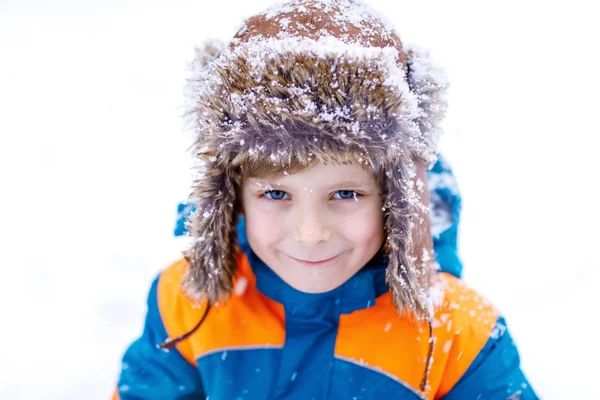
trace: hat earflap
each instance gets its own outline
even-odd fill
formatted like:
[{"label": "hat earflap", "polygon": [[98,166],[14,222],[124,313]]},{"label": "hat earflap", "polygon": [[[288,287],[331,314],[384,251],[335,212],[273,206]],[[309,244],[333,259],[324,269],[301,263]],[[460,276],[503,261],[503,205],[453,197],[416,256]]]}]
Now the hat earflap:
[{"label": "hat earflap", "polygon": [[183,280],[182,285],[184,291],[190,299],[200,302],[207,299],[211,305],[228,299],[232,289],[237,267],[237,239],[236,226],[238,221],[237,198],[237,188],[240,180],[239,173],[230,168],[213,165],[209,165],[202,177],[198,178],[194,184],[194,191],[190,199],[196,206],[196,211],[190,216],[189,229],[193,242],[190,247],[184,254],[190,265]]},{"label": "hat earflap", "polygon": [[417,264],[422,258],[418,256],[423,249],[414,249],[414,245],[422,245],[414,242],[413,233],[414,225],[419,223],[424,212],[422,201],[414,182],[414,163],[409,155],[403,154],[402,156],[388,159],[384,166],[386,178],[383,183],[384,195],[384,219],[386,234],[384,251],[388,259],[386,278],[397,310],[401,313],[407,312],[414,315],[418,319],[428,318],[430,310],[430,303],[427,293],[430,285],[431,273],[430,269]]}]

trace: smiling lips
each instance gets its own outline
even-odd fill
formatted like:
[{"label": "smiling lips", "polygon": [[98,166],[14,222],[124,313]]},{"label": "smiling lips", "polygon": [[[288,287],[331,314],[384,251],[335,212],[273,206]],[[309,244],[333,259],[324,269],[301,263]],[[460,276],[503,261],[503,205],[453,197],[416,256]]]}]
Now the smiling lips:
[{"label": "smiling lips", "polygon": [[310,266],[318,266],[326,264],[332,261],[340,256],[340,254],[337,255],[333,257],[318,261],[309,261],[298,259],[294,257],[290,256],[289,257],[298,262],[305,265]]}]

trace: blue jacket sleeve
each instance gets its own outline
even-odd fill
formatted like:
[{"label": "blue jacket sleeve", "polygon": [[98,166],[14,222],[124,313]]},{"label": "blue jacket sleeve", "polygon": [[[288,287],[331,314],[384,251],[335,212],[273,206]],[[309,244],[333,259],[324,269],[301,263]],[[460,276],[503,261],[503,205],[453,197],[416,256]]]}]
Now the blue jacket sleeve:
[{"label": "blue jacket sleeve", "polygon": [[144,329],[141,337],[131,344],[124,355],[117,390],[119,399],[124,400],[144,400],[204,398],[199,371],[192,365],[175,349],[168,351],[159,349],[156,345],[163,342],[168,337],[158,310],[157,292],[158,278],[153,282],[148,299],[148,309]]},{"label": "blue jacket sleeve", "polygon": [[519,353],[506,327],[504,318],[499,318],[489,340],[483,348],[462,377],[448,394],[442,400],[459,400],[470,399],[493,400],[534,400],[539,398],[535,393],[521,370]]},{"label": "blue jacket sleeve", "polygon": [[437,162],[428,173],[428,184],[430,196],[430,219],[436,260],[440,267],[440,271],[449,273],[459,278],[462,274],[462,263],[459,257],[457,242],[462,200],[455,177],[449,165],[440,154]]}]

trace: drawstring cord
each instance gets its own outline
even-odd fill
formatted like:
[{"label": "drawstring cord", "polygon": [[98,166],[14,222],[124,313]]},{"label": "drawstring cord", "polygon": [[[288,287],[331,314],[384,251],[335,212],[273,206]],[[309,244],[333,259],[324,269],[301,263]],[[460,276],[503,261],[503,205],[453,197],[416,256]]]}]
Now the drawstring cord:
[{"label": "drawstring cord", "polygon": [[425,370],[423,379],[421,383],[421,391],[425,391],[427,387],[427,383],[430,370],[433,359],[433,355],[434,345],[435,339],[433,335],[433,329],[432,324],[430,320],[428,320],[429,332],[429,347]]},{"label": "drawstring cord", "polygon": [[172,350],[177,344],[186,339],[194,333],[201,325],[204,321],[212,304],[208,303],[205,311],[198,323],[189,331],[183,334],[176,338],[172,339],[167,339],[164,343],[157,344],[157,348],[162,349],[168,351]]}]

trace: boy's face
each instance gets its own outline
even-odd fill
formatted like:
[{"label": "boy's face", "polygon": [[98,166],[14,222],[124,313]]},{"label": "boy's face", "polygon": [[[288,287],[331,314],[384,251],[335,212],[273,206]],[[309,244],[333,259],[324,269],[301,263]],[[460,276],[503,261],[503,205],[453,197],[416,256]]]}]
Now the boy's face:
[{"label": "boy's face", "polygon": [[281,176],[267,179],[251,178],[244,183],[242,189],[242,204],[245,217],[248,242],[255,253],[289,285],[302,292],[320,293],[332,290],[344,283],[367,263],[378,251],[383,244],[384,234],[382,204],[379,187],[373,174],[356,164],[343,165],[319,163],[308,169],[289,175],[282,172]]}]

